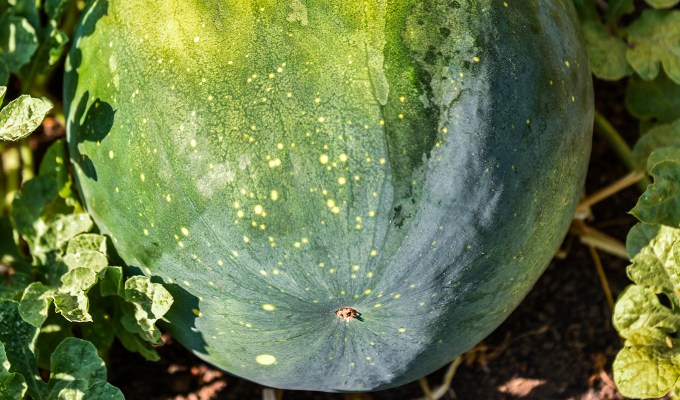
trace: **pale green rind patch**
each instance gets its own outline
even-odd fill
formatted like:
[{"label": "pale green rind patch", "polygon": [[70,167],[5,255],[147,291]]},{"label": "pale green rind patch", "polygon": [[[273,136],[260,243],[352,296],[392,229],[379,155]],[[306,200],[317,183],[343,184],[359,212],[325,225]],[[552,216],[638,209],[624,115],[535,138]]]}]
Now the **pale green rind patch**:
[{"label": "pale green rind patch", "polygon": [[627,60],[635,71],[645,80],[652,80],[656,78],[662,65],[667,75],[675,82],[680,84],[680,11],[673,11],[645,10],[640,18],[629,27],[628,36],[629,47],[626,56]]},{"label": "pale green rind patch", "polygon": [[134,315],[126,314],[121,321],[130,332],[139,334],[143,338],[152,343],[157,344],[163,343],[160,336],[160,332],[154,324],[168,312],[173,302],[172,295],[160,284],[152,283],[148,277],[140,276],[136,276],[127,280],[125,284],[124,296],[125,300],[132,304],[135,309]]},{"label": "pale green rind patch", "polygon": [[48,102],[40,99],[30,97],[29,95],[22,95],[10,103],[0,111],[0,140],[9,140],[14,141],[19,140],[31,134],[42,122],[47,113],[52,109],[52,105]]},{"label": "pale green rind patch", "polygon": [[35,399],[45,398],[46,392],[46,388],[44,383],[40,377],[35,360],[35,356],[33,352],[33,348],[37,333],[37,329],[23,320],[19,314],[18,303],[11,301],[0,301],[0,342],[4,343],[7,358],[12,367],[12,371],[22,375],[26,382],[28,395]]},{"label": "pale green rind patch", "polygon": [[647,223],[658,223],[680,228],[680,183],[680,148],[667,147],[654,151],[649,157],[648,162],[649,172],[654,178],[654,182],[640,198],[631,213],[641,221]]},{"label": "pale green rind patch", "polygon": [[642,136],[636,143],[633,149],[633,156],[635,163],[640,170],[646,170],[648,157],[654,150],[666,147],[680,147],[680,118],[672,123],[659,125],[651,129]]},{"label": "pale green rind patch", "polygon": [[680,3],[680,0],[645,0],[647,4],[657,9],[661,9],[670,8]]},{"label": "pale green rind patch", "polygon": [[37,328],[42,326],[48,315],[49,307],[52,302],[53,290],[50,288],[39,282],[33,282],[25,289],[18,308],[22,318],[27,322]]},{"label": "pale green rind patch", "polygon": [[70,396],[78,395],[85,399],[123,399],[122,393],[117,388],[106,384],[107,372],[103,360],[98,356],[96,348],[89,342],[74,338],[66,338],[57,348],[51,358],[51,372],[48,387],[50,399],[75,398]]},{"label": "pale green rind patch", "polygon": [[27,387],[24,378],[20,374],[8,372],[11,366],[6,354],[4,344],[0,341],[0,399],[21,399],[25,394]]},{"label": "pale green rind patch", "polygon": [[610,32],[604,24],[593,21],[582,25],[583,33],[585,38],[591,67],[593,74],[602,79],[609,80],[618,80],[631,74],[632,70],[626,60],[626,53],[627,45],[622,38],[614,35]]},{"label": "pale green rind patch", "polygon": [[24,64],[28,63],[38,47],[38,39],[35,30],[26,18],[19,17],[10,13],[5,13],[0,18],[0,59],[4,59],[8,67],[9,72],[16,73]]}]

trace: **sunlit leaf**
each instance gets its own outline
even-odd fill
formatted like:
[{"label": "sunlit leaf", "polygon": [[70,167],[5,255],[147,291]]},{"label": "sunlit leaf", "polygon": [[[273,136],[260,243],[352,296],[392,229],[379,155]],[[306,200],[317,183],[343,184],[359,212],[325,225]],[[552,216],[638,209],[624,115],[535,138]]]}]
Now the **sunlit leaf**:
[{"label": "sunlit leaf", "polygon": [[52,302],[53,289],[39,282],[32,282],[25,290],[19,304],[19,311],[23,319],[35,327],[40,329],[48,315],[50,305]]},{"label": "sunlit leaf", "polygon": [[160,332],[155,326],[156,321],[161,318],[170,308],[173,302],[172,295],[160,284],[150,282],[149,278],[145,276],[134,276],[126,281],[125,285],[124,294],[125,300],[132,304],[135,309],[134,315],[125,315],[121,321],[126,328],[131,332],[140,334],[144,339],[154,344],[158,344],[162,343]]},{"label": "sunlit leaf", "polygon": [[680,0],[645,0],[648,4],[655,8],[659,9],[670,8],[680,3]]},{"label": "sunlit leaf", "polygon": [[47,114],[52,108],[51,104],[43,100],[31,97],[27,95],[23,95],[11,102],[0,111],[0,140],[10,140],[15,141],[23,138],[31,134],[40,125]]},{"label": "sunlit leaf", "polygon": [[666,147],[655,151],[649,155],[648,164],[649,173],[654,177],[654,183],[650,185],[640,198],[631,213],[643,222],[652,224],[656,223],[680,228],[680,148]]}]

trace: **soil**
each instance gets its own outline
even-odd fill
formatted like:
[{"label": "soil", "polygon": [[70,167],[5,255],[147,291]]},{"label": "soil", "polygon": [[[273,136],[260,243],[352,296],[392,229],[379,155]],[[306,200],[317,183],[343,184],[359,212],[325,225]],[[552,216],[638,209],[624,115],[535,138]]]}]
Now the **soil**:
[{"label": "soil", "polygon": [[[463,360],[444,399],[477,399],[496,400],[519,399],[549,400],[568,399],[598,400],[623,398],[614,387],[610,365],[622,343],[611,323],[612,314],[590,250],[573,234],[566,238],[561,251],[527,297],[508,319],[484,341],[464,356]],[[117,347],[113,350],[109,365],[111,383],[122,390],[128,400],[183,399],[199,400],[296,399],[351,399],[355,400],[408,399],[424,398],[423,390],[418,382],[391,390],[367,394],[347,395],[310,392],[274,391],[226,374],[204,363],[167,337],[167,344],[158,349],[163,359],[155,364]],[[641,194],[637,188],[631,187],[593,206],[587,224],[623,242],[635,219],[627,214]],[[624,111],[623,85],[596,81],[597,107],[622,134],[630,144],[637,139],[637,123]],[[585,194],[600,190],[628,173],[606,143],[596,134]],[[625,271],[628,261],[600,251],[599,255],[614,299],[629,283]],[[427,377],[432,388],[439,385],[444,375],[444,369]]]}]

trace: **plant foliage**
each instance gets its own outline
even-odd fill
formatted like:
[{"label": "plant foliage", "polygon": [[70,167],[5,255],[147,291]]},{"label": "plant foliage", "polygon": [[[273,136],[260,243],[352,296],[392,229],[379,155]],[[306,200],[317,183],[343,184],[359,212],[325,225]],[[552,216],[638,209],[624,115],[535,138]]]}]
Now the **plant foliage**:
[{"label": "plant foliage", "polygon": [[[63,52],[80,10],[75,1],[51,0],[40,2],[28,0],[0,1],[0,105],[5,104],[0,110],[0,236],[0,399],[62,399],[66,398],[123,399],[122,393],[106,381],[106,368],[101,358],[117,338],[128,350],[139,353],[151,361],[159,358],[154,346],[163,343],[156,323],[169,309],[173,301],[169,293],[161,284],[152,282],[146,277],[132,276],[111,251],[107,237],[97,232],[88,214],[83,211],[73,186],[64,140],[57,140],[46,151],[36,176],[33,172],[33,163],[28,136],[41,125],[46,116],[63,121],[61,111],[53,106],[61,101],[50,96],[46,84],[57,65],[63,61]],[[41,377],[40,370],[51,372],[47,383]]]},{"label": "plant foliage", "polygon": [[588,47],[593,74],[600,79],[611,80],[627,79],[626,105],[631,114],[640,120],[641,136],[631,153],[635,166],[653,177],[654,183],[648,186],[631,212],[640,222],[628,234],[627,251],[632,262],[626,271],[633,282],[620,296],[615,307],[613,319],[614,326],[625,341],[613,365],[615,382],[625,396],[636,398],[662,397],[675,389],[680,375],[680,244],[680,12],[677,0],[646,0],[646,6],[629,0],[608,1],[604,8],[601,1],[575,0],[581,19]]}]

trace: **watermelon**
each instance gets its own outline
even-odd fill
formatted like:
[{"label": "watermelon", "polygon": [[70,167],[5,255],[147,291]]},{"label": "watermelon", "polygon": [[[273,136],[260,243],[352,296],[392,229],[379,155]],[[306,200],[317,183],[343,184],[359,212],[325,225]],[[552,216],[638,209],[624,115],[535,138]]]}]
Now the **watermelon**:
[{"label": "watermelon", "polygon": [[571,0],[536,1],[448,0],[349,1],[339,0],[157,0],[93,0],[85,8],[67,63],[65,87],[69,147],[79,189],[88,211],[128,265],[165,283],[176,299],[165,326],[177,340],[201,358],[233,374],[271,387],[339,392],[380,390],[408,383],[438,369],[482,340],[517,306],[547,266],[566,233],[580,195],[590,151],[593,101],[589,69]]}]

